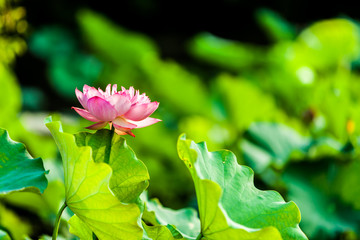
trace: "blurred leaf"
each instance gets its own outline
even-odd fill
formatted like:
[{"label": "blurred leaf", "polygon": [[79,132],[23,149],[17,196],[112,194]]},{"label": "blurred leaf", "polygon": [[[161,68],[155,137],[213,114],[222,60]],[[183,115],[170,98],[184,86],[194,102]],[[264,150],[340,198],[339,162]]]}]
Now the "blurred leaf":
[{"label": "blurred leaf", "polygon": [[282,239],[281,236],[285,239],[307,239],[298,226],[300,219],[300,212],[296,205],[292,202],[285,203],[279,193],[272,191],[261,191],[255,188],[253,184],[253,172],[250,168],[238,165],[235,155],[229,151],[208,152],[205,143],[196,144],[190,140],[186,140],[184,136],[181,136],[178,143],[178,151],[180,157],[188,168],[193,178],[197,195],[201,225],[202,235],[208,239],[218,239],[228,237],[234,239],[251,239],[255,238],[274,239]]},{"label": "blurred leaf", "polygon": [[152,41],[144,35],[128,31],[116,25],[100,14],[87,10],[82,10],[78,12],[77,19],[85,39],[90,46],[99,53],[100,56],[115,63],[124,63],[139,64],[142,59],[146,56],[157,56],[157,49]]},{"label": "blurred leaf", "polygon": [[[51,132],[56,142],[62,156],[64,169],[66,202],[68,206],[75,214],[79,218],[101,239],[114,239],[115,235],[117,239],[139,239],[142,235],[142,230],[138,223],[140,216],[140,208],[135,204],[122,204],[112,193],[109,187],[112,170],[108,164],[102,162],[94,163],[93,158],[92,148],[89,146],[80,147],[76,145],[76,140],[73,135],[62,132],[62,128],[60,122],[52,122],[51,118],[46,118],[46,125]],[[97,152],[101,155],[101,150]]]},{"label": "blurred leaf", "polygon": [[12,71],[4,65],[0,63],[0,84],[1,88],[0,101],[0,116],[2,116],[0,119],[0,127],[7,128],[8,130],[8,126],[11,125],[14,120],[21,107],[21,95],[20,88]]},{"label": "blurred leaf", "polygon": [[194,141],[206,141],[209,149],[219,149],[231,144],[234,140],[236,136],[235,137],[235,132],[231,125],[225,123],[221,123],[204,117],[194,115],[196,116],[184,117],[179,121],[179,131],[188,133],[189,138],[194,139]]},{"label": "blurred leaf", "polygon": [[0,240],[11,240],[11,238],[9,236],[5,231],[1,230],[0,231]]},{"label": "blurred leaf", "polygon": [[227,113],[232,122],[239,131],[242,131],[249,127],[252,122],[257,121],[273,121],[293,123],[296,127],[299,124],[295,121],[291,120],[276,106],[275,101],[271,95],[267,95],[250,82],[243,79],[234,78],[228,75],[220,75],[216,80],[215,84],[223,99]]},{"label": "blurred leaf", "polygon": [[154,92],[159,96],[163,98],[166,103],[177,109],[178,112],[182,112],[188,114],[203,114],[208,116],[210,115],[208,99],[209,101],[209,95],[205,86],[199,77],[193,73],[189,72],[180,65],[175,62],[165,62],[158,59],[149,57],[144,60],[142,66]]},{"label": "blurred leaf", "polygon": [[55,56],[50,63],[49,73],[52,86],[58,93],[65,97],[75,99],[74,88],[82,89],[84,84],[92,85],[96,81],[99,76],[102,69],[102,64],[93,56],[80,53],[73,53],[68,55],[60,56]]},{"label": "blurred leaf", "polygon": [[14,191],[26,191],[43,192],[47,186],[47,180],[45,176],[46,172],[44,169],[42,159],[40,158],[33,159],[30,155],[26,150],[25,146],[21,143],[17,143],[10,139],[6,130],[0,128],[0,194],[7,194]]},{"label": "blurred leaf", "polygon": [[295,27],[288,22],[284,19],[277,13],[269,9],[264,9],[264,8],[256,11],[256,18],[261,27],[262,27],[272,40],[279,41],[293,40],[295,37]]},{"label": "blurred leaf", "polygon": [[[328,182],[327,179],[331,179],[331,176],[324,176],[332,168],[322,166],[296,165],[294,167],[287,169],[283,176],[283,180],[288,189],[288,198],[294,199],[297,203],[302,213],[302,218],[301,227],[310,239],[337,239],[342,233],[355,231],[358,227],[358,223],[360,219],[360,213],[352,211],[345,211],[343,206],[339,205],[335,198],[330,195],[325,188],[328,188],[336,191],[335,186]],[[323,188],[317,183],[319,178],[325,180]]]},{"label": "blurred leaf", "polygon": [[103,162],[109,165],[112,169],[112,175],[110,179],[110,189],[121,202],[134,202],[149,185],[149,174],[144,163],[138,159],[133,151],[126,143],[125,139],[109,130],[105,129],[94,132],[94,134],[82,132],[75,135],[77,147],[90,146],[92,150],[92,155],[95,163]]},{"label": "blurred leaf", "polygon": [[32,233],[32,231],[30,223],[28,219],[26,219],[22,216],[17,215],[14,211],[11,210],[6,208],[1,204],[0,205],[0,229],[6,229],[7,232],[11,234],[11,238],[9,239],[16,240],[23,240],[24,238]]},{"label": "blurred leaf", "polygon": [[250,67],[258,64],[264,62],[264,50],[260,47],[229,40],[224,39],[213,35],[209,33],[200,33],[191,40],[189,44],[189,50],[191,54],[200,59],[211,64],[230,70],[238,72],[243,68]]},{"label": "blurred leaf", "polygon": [[247,163],[258,173],[260,173],[270,166],[273,166],[277,169],[282,169],[289,159],[291,154],[304,154],[307,148],[310,143],[310,139],[302,136],[292,129],[283,125],[272,123],[260,122],[258,123],[253,123],[245,134],[246,138],[241,141],[240,145]]},{"label": "blurred leaf", "polygon": [[360,210],[360,190],[359,186],[360,178],[359,174],[360,168],[360,161],[357,156],[353,161],[344,163],[337,168],[337,174],[333,184],[334,190],[342,199],[346,203],[351,204],[356,210]]},{"label": "blurred leaf", "polygon": [[63,55],[68,55],[72,53],[76,48],[76,44],[74,38],[69,31],[63,28],[56,26],[46,26],[34,32],[31,36],[29,42],[29,48],[32,53],[41,58],[50,60],[51,58],[56,57]]},{"label": "blurred leaf", "polygon": [[302,136],[292,128],[276,123],[258,122],[252,124],[244,135],[246,137],[240,142],[240,146],[243,152],[246,162],[254,169],[256,173],[263,173],[267,168],[272,167],[278,170],[283,169],[290,159],[291,158],[299,160],[307,158],[315,158],[337,156],[344,154],[346,154],[341,152],[343,147],[340,143],[333,139],[324,137],[316,139]]},{"label": "blurred leaf", "polygon": [[358,58],[360,53],[360,47],[359,43],[360,41],[359,28],[353,23],[345,19],[331,19],[317,22],[306,29],[298,36],[295,47],[295,53],[301,60],[303,62],[320,69],[339,66],[349,67],[350,62]]}]

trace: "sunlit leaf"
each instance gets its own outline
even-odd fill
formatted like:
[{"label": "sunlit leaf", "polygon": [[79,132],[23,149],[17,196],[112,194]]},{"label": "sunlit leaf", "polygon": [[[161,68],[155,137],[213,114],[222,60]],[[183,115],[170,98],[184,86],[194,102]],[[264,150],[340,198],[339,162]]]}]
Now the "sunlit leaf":
[{"label": "sunlit leaf", "polygon": [[82,132],[75,135],[76,143],[79,147],[86,146],[90,146],[92,150],[92,155],[95,163],[103,162],[109,164],[112,169],[112,175],[110,179],[110,188],[117,198],[122,202],[134,202],[149,185],[149,174],[146,167],[143,162],[136,158],[135,154],[131,148],[126,143],[124,138],[107,129],[103,129],[95,132],[94,134]]},{"label": "sunlit leaf", "polygon": [[112,193],[109,187],[112,170],[108,164],[101,162],[96,163],[93,159],[93,149],[89,146],[81,147],[77,146],[75,136],[62,132],[62,128],[60,122],[52,122],[51,118],[46,118],[46,124],[53,136],[62,156],[64,169],[65,187],[66,202],[68,207],[95,233],[98,238],[103,239],[139,239],[144,234],[138,223],[140,216],[140,208],[135,204],[125,204],[119,201]]},{"label": "sunlit leaf", "polygon": [[77,236],[82,240],[92,239],[93,235],[93,234],[90,228],[76,215],[75,215],[71,217],[69,221],[70,229],[69,228],[70,233],[71,233]]},{"label": "sunlit leaf", "polygon": [[360,52],[359,37],[359,28],[353,23],[345,19],[331,19],[317,22],[306,29],[298,36],[297,43],[295,47],[295,55],[303,60],[302,61],[315,67],[322,69],[329,67],[339,66],[344,66],[344,64],[348,64],[359,56]]},{"label": "sunlit leaf", "polygon": [[22,143],[18,143],[11,140],[6,130],[0,128],[0,193],[5,194],[9,193],[13,191],[28,191],[43,192],[47,186],[47,180],[45,176],[46,172],[44,169],[42,159],[40,158],[33,159],[27,151],[25,147]]},{"label": "sunlit leaf", "polygon": [[254,173],[250,168],[238,165],[235,155],[229,151],[208,152],[205,143],[196,144],[190,140],[186,140],[185,136],[181,136],[178,143],[178,151],[180,157],[188,168],[193,178],[197,195],[201,225],[201,232],[204,237],[208,239],[232,238],[233,239],[252,239],[256,238],[275,239],[308,239],[300,229],[298,225],[300,221],[300,213],[295,203],[291,202],[286,203],[283,199],[280,194],[274,191],[262,191],[257,189],[253,184],[253,179]]}]

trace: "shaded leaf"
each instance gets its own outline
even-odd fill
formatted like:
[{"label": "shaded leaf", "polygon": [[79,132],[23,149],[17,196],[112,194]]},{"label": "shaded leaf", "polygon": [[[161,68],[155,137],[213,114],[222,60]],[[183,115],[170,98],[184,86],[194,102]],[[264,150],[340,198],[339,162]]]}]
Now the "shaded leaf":
[{"label": "shaded leaf", "polygon": [[25,146],[21,143],[17,143],[10,139],[7,131],[3,129],[0,129],[0,193],[5,194],[9,193],[13,191],[28,191],[43,192],[47,186],[47,180],[45,176],[47,172],[44,170],[43,163],[41,158],[35,158],[34,160],[26,150]]},{"label": "shaded leaf", "polygon": [[175,227],[172,227],[174,232],[179,232],[178,234],[183,236],[188,239],[196,239],[200,232],[200,221],[196,210],[191,208],[185,208],[177,210],[173,210],[162,206],[158,199],[153,199],[149,200],[145,198],[142,199],[146,202],[146,209],[151,212],[146,214],[154,213],[147,220],[154,225],[154,217],[156,222],[156,223],[162,225],[166,226],[171,225]]},{"label": "shaded leaf", "polygon": [[109,164],[112,169],[113,173],[110,179],[110,188],[117,198],[122,202],[134,202],[149,185],[149,174],[144,163],[138,159],[133,151],[126,143],[125,139],[109,130],[103,129],[98,131],[93,134],[85,132],[82,132],[75,135],[76,143],[79,147],[86,146],[90,146],[92,149],[92,155],[95,162],[103,162]]}]

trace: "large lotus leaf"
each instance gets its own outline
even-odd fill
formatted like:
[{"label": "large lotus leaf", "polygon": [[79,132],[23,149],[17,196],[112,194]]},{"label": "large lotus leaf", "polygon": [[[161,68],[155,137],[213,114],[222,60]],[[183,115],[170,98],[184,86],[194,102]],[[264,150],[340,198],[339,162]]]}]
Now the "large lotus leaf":
[{"label": "large lotus leaf", "polygon": [[193,178],[197,195],[201,225],[202,235],[207,239],[226,239],[227,236],[232,239],[282,239],[307,239],[303,232],[299,229],[300,215],[299,210],[294,202],[285,202],[279,193],[272,191],[261,191],[254,187],[253,180],[254,173],[249,167],[238,165],[235,155],[231,152],[226,150],[214,152],[208,152],[205,143],[201,143],[197,144],[181,135],[178,144],[178,149],[179,155],[188,168]]},{"label": "large lotus leaf", "polygon": [[152,55],[157,55],[157,49],[153,42],[144,35],[139,34],[128,31],[113,23],[100,14],[87,10],[82,10],[78,13],[77,18],[78,22],[84,36],[89,45],[103,57],[115,63],[138,64],[145,56]]},{"label": "large lotus leaf", "polygon": [[60,151],[63,160],[65,184],[65,190],[66,204],[76,215],[80,219],[94,232],[99,239],[140,239],[143,233],[142,229],[138,224],[140,216],[140,208],[135,204],[124,204],[117,199],[115,195],[110,191],[109,184],[112,173],[112,169],[108,164],[101,162],[95,163],[93,159],[92,148],[88,146],[81,147],[77,146],[75,137],[71,134],[63,133],[60,122],[52,122],[51,118],[46,118],[46,125],[51,132]]},{"label": "large lotus leaf", "polygon": [[[146,203],[146,208],[148,212],[147,215],[148,217],[151,213],[155,214],[153,216],[156,222],[155,224],[151,221],[152,225],[157,225],[159,224],[167,226],[168,225],[172,225],[176,227],[176,231],[186,238],[189,239],[196,239],[200,231],[200,221],[196,210],[191,208],[185,208],[177,210],[173,210],[169,208],[163,207],[160,202],[156,199],[152,199],[150,200],[142,198]],[[148,219],[144,219],[144,214],[142,219],[150,221]]]},{"label": "large lotus leaf", "polygon": [[34,160],[26,150],[25,146],[21,143],[15,142],[9,138],[8,132],[4,129],[0,129],[0,194],[6,194],[13,191],[28,191],[43,192],[47,186],[47,180],[45,176],[47,172],[44,170],[43,163],[41,158],[35,158]]},{"label": "large lotus leaf", "polygon": [[94,134],[82,132],[75,135],[76,143],[79,147],[84,146],[90,146],[92,149],[92,155],[95,162],[103,162],[109,164],[113,171],[110,181],[110,188],[117,198],[122,202],[134,202],[149,185],[149,174],[145,165],[143,162],[136,158],[135,154],[131,148],[126,143],[124,138],[107,129],[103,129],[95,132]]},{"label": "large lotus leaf", "polygon": [[264,51],[261,47],[257,47],[252,45],[234,41],[229,40],[218,37],[209,33],[200,33],[194,37],[191,41],[189,45],[189,50],[191,54],[200,59],[211,64],[234,71],[239,71],[243,68],[255,65],[264,60]]}]

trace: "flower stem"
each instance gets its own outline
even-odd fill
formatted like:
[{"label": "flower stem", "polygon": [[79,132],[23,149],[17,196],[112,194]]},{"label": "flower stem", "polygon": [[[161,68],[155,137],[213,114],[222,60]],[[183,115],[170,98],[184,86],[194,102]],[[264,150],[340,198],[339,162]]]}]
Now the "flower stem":
[{"label": "flower stem", "polygon": [[52,240],[56,240],[58,234],[59,224],[60,226],[60,221],[62,213],[67,206],[66,202],[64,202],[57,214],[54,228],[52,238]]}]

